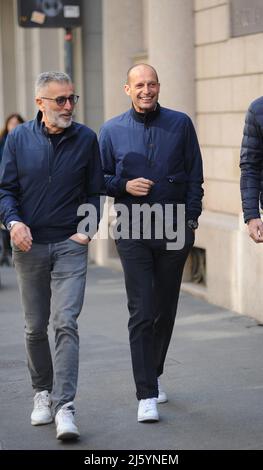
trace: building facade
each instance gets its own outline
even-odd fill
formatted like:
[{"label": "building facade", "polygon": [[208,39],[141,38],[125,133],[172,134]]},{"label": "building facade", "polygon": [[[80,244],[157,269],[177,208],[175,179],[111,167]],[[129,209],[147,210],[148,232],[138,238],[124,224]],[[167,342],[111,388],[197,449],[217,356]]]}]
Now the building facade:
[{"label": "building facade", "polygon": [[[263,94],[263,8],[261,0],[157,0],[83,0],[82,27],[74,29],[74,79],[78,93],[81,97],[77,112],[77,119],[98,131],[103,121],[126,110],[129,106],[129,101],[123,90],[127,70],[132,64],[141,62],[150,63],[157,69],[161,84],[160,105],[187,112],[195,123],[203,155],[205,180],[204,209],[196,236],[196,245],[186,267],[184,277],[184,288],[220,306],[263,320],[263,254],[261,245],[257,245],[248,238],[242,216],[239,186],[239,156],[245,113],[251,101]],[[16,1],[0,0],[0,116],[0,126],[8,113],[18,111],[27,119],[34,117],[33,86],[36,75],[45,70],[64,70],[64,29],[27,29],[19,27],[17,21]],[[119,265],[113,241],[109,239],[97,239],[91,248],[93,260],[102,265]],[[108,222],[105,218],[102,224],[102,231],[107,232]]]}]

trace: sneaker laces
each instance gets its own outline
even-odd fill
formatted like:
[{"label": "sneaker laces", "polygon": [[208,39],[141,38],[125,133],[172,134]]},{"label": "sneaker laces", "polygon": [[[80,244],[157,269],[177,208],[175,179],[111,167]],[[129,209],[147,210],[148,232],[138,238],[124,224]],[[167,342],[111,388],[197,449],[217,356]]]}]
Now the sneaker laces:
[{"label": "sneaker laces", "polygon": [[63,422],[67,422],[70,421],[71,423],[74,422],[74,417],[75,411],[69,407],[73,405],[73,402],[71,402],[64,405],[62,406],[58,412],[58,418],[62,420]]},{"label": "sneaker laces", "polygon": [[50,406],[50,402],[49,395],[48,393],[44,394],[43,392],[40,392],[36,394],[34,398],[34,407],[38,409],[43,409]]},{"label": "sneaker laces", "polygon": [[147,398],[149,399],[145,399],[144,404],[144,408],[145,412],[146,412],[152,409],[152,406],[156,404],[156,399],[154,398]]}]

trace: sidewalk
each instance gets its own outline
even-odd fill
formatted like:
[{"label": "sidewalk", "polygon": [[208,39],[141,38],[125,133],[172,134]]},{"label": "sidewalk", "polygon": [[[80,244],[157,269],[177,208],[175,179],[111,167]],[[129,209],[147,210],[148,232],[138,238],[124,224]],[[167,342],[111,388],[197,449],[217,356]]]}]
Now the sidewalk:
[{"label": "sidewalk", "polygon": [[81,342],[79,384],[76,401],[77,419],[82,438],[76,443],[63,444],[55,439],[55,424],[39,427],[30,426],[33,395],[26,366],[23,333],[23,321],[15,276],[13,268],[0,268],[2,287],[0,291],[0,370],[1,374],[0,393],[1,408],[0,429],[0,449],[39,449],[43,450],[64,449],[96,450],[101,449],[176,449],[263,449],[263,363],[262,359],[263,339],[263,329],[253,320],[206,303],[185,293],[181,294],[174,334],[169,351],[163,381],[170,402],[159,406],[161,421],[155,424],[139,424],[136,419],[137,405],[131,368],[127,328],[128,315],[122,273],[90,265],[84,306],[79,322],[80,338]]}]

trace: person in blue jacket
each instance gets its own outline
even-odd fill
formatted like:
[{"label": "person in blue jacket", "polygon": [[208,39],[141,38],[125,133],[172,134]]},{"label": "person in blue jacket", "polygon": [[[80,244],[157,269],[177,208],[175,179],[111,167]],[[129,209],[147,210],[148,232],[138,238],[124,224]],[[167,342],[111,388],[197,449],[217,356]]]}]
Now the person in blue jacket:
[{"label": "person in blue jacket", "polygon": [[[24,120],[20,114],[16,113],[11,113],[13,114],[8,115],[5,121],[4,127],[0,132],[0,163],[1,163],[3,151],[5,143],[8,133],[18,125],[24,123]],[[11,255],[10,236],[8,230],[0,223],[0,240],[2,247],[2,251],[0,248],[0,264],[4,264],[11,265],[12,263],[11,259]]]},{"label": "person in blue jacket", "polygon": [[263,97],[259,97],[250,104],[246,114],[240,156],[240,167],[241,171],[240,184],[241,195],[244,220],[248,227],[248,234],[255,243],[263,243],[263,224],[259,207],[263,208],[263,179],[262,175],[263,155]]},{"label": "person in blue jacket", "polygon": [[[129,336],[132,362],[137,398],[139,402],[137,418],[139,422],[152,422],[160,420],[156,403],[167,402],[167,396],[162,387],[159,379],[163,372],[165,359],[172,334],[184,265],[194,241],[194,231],[197,227],[201,209],[203,175],[201,155],[197,138],[192,122],[186,114],[162,107],[158,102],[160,86],[156,70],[151,65],[137,64],[129,69],[125,86],[125,93],[131,98],[132,106],[128,111],[106,122],[100,130],[99,142],[107,194],[115,199],[117,214],[121,213],[122,205],[128,209],[129,227],[127,235],[123,231],[121,236],[116,236],[116,245],[124,271],[129,313]],[[169,204],[175,210],[169,222],[175,229],[185,230],[185,243],[180,247],[174,244],[168,248],[169,242],[176,241],[176,231],[173,239],[170,235],[156,236],[154,229],[157,224],[158,229],[167,223],[167,217],[165,210]],[[146,223],[150,224],[150,235],[144,236],[144,227],[138,236],[137,225],[146,221],[134,216],[136,206],[142,209],[146,205],[152,209],[162,207],[164,216],[162,220],[152,211]],[[185,211],[180,225],[176,209],[179,204],[184,205]]]},{"label": "person in blue jacket", "polygon": [[[39,109],[36,119],[20,125],[8,134],[0,169],[0,218],[9,229],[13,248],[13,254],[25,317],[25,331],[27,360],[33,388],[35,392],[33,411],[31,415],[31,425],[41,425],[49,423],[55,418],[58,439],[64,440],[79,437],[79,432],[74,419],[74,399],[77,387],[79,352],[79,342],[77,322],[83,303],[86,278],[88,244],[92,235],[88,237],[78,232],[78,224],[83,218],[77,215],[79,204],[89,203],[96,207],[98,216],[97,225],[100,219],[100,197],[105,191],[98,144],[96,134],[86,126],[73,121],[73,111],[78,100],[70,77],[62,72],[43,72],[36,80],[36,104]],[[55,335],[55,353],[52,361],[47,331],[51,310],[53,315],[53,324]]]},{"label": "person in blue jacket", "polygon": [[6,118],[4,127],[0,132],[0,163],[1,161],[4,147],[5,143],[8,133],[18,125],[24,123],[24,120],[20,114],[16,113],[12,113]]}]

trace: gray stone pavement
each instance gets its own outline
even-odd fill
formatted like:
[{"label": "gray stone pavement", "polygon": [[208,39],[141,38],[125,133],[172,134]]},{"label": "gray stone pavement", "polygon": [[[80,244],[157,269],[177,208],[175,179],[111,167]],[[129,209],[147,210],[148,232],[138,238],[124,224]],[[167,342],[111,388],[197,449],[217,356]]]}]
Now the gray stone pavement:
[{"label": "gray stone pavement", "polygon": [[174,333],[168,355],[163,383],[169,396],[169,402],[158,406],[162,420],[155,424],[140,424],[136,422],[137,406],[131,368],[127,329],[128,318],[122,273],[90,265],[88,273],[85,303],[79,322],[81,346],[79,384],[76,400],[77,420],[81,433],[81,439],[75,443],[63,444],[55,439],[55,424],[39,427],[31,426],[32,393],[25,358],[23,332],[23,321],[15,275],[13,268],[0,268],[2,283],[0,291],[0,372],[1,376],[0,391],[0,448],[7,449],[51,450],[56,449],[96,450],[101,449],[145,449],[149,450],[169,449],[173,450],[190,449],[263,449],[263,362],[262,358],[263,342],[263,328],[254,320],[206,303],[185,293],[181,294]]}]

